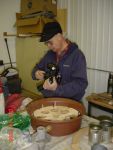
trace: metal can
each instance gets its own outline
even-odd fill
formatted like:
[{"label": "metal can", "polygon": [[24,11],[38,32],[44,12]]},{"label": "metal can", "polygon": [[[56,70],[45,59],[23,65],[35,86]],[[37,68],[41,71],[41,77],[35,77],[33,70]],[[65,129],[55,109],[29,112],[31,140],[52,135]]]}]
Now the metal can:
[{"label": "metal can", "polygon": [[102,127],[102,141],[107,144],[111,142],[112,134],[112,130],[113,122],[111,120],[105,119],[107,120],[102,120],[100,123]]},{"label": "metal can", "polygon": [[101,143],[102,139],[102,128],[99,124],[91,123],[89,126],[89,144],[92,145],[96,144]]}]

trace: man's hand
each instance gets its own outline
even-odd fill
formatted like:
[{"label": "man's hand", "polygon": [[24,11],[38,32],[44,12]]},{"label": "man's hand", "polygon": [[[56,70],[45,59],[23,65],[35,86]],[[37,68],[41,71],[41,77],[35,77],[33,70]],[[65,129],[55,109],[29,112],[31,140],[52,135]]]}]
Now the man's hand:
[{"label": "man's hand", "polygon": [[43,80],[44,78],[44,76],[45,72],[41,70],[39,70],[35,72],[35,75],[36,79]]},{"label": "man's hand", "polygon": [[43,88],[48,90],[55,91],[58,85],[56,81],[55,76],[53,79],[53,83],[50,83],[49,79],[45,80],[44,85],[43,83]]}]

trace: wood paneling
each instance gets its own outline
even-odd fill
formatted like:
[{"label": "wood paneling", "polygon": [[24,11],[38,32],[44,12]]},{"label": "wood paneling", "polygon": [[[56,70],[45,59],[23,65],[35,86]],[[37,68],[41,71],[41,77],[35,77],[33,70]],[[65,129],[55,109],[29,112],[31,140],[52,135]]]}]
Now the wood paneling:
[{"label": "wood paneling", "polygon": [[22,87],[27,90],[28,90],[37,94],[38,90],[37,92],[36,84],[38,81],[37,82],[32,80],[31,75],[32,70],[34,66],[40,59],[45,53],[47,49],[47,48],[42,42],[40,43],[38,38],[17,38],[16,41],[16,52],[17,68],[19,69],[19,73],[22,80]]}]

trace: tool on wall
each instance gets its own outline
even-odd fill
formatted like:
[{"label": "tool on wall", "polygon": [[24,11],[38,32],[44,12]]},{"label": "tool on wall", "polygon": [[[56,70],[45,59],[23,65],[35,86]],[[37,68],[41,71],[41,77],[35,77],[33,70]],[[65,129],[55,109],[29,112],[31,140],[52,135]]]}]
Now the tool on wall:
[{"label": "tool on wall", "polygon": [[9,58],[11,66],[11,69],[13,67],[12,64],[11,58],[8,45],[7,38],[4,38],[6,45]]}]

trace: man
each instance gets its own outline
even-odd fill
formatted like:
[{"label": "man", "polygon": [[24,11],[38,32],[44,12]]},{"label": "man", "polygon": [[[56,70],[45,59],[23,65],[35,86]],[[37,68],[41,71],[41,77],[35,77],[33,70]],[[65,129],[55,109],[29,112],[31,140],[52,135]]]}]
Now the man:
[{"label": "man", "polygon": [[46,24],[45,23],[41,37],[40,42],[45,42],[49,49],[47,53],[46,54],[34,68],[32,72],[32,77],[35,81],[36,79],[40,80],[43,80],[47,70],[47,66],[49,63],[56,64],[58,64],[57,65],[59,69],[59,73],[57,73],[61,76],[61,80],[60,83],[57,82],[55,77],[53,77],[53,82],[51,83],[48,78],[44,81],[43,88],[41,91],[45,98],[46,97],[60,97],[73,99],[79,102],[85,93],[85,90],[88,84],[87,80],[86,63],[85,57],[76,44],[64,38],[62,34],[62,30],[60,24],[57,22],[50,22]]}]

